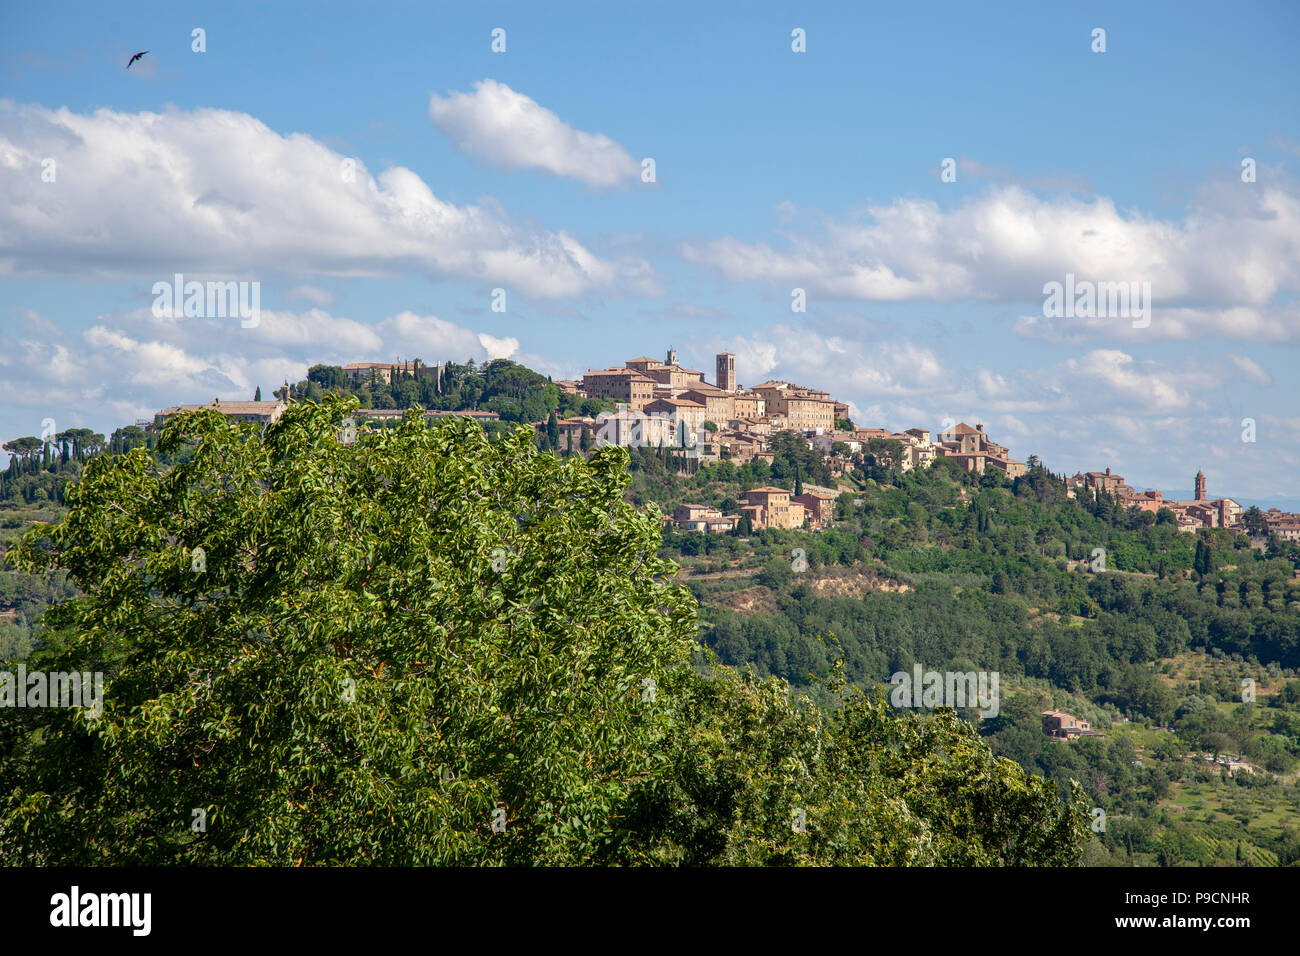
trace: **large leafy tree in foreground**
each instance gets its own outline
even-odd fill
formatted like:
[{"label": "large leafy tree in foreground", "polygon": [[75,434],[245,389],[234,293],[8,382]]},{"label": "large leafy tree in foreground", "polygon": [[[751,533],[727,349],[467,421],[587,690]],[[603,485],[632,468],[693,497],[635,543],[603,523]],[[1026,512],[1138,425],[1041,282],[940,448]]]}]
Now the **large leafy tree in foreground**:
[{"label": "large leafy tree in foreground", "polygon": [[928,718],[895,710],[882,698],[860,694],[844,684],[842,662],[837,662],[830,686],[844,704],[831,712],[815,707],[805,698],[793,698],[788,685],[778,678],[761,679],[716,665],[710,677],[689,681],[682,690],[677,733],[671,743],[673,770],[642,791],[648,807],[640,836],[650,858],[664,863],[755,865],[1075,865],[1086,841],[1087,817],[1082,790],[1074,783],[1068,800],[1059,800],[1055,785],[992,753],[973,728],[948,710]]},{"label": "large leafy tree in foreground", "polygon": [[790,698],[788,688],[715,667],[702,676],[689,664],[697,626],[693,599],[666,579],[676,569],[658,557],[659,515],[625,504],[627,454],[619,448],[563,459],[537,451],[527,429],[491,442],[473,422],[450,421],[431,429],[414,410],[397,429],[353,434],[343,421],[356,399],[329,396],[323,404],[297,403],[263,433],[205,410],[170,420],[158,445],[164,455],[191,446],[189,457],[167,470],[146,449],[90,461],[61,525],[32,530],[17,551],[17,564],[30,571],[64,568],[83,594],[48,612],[50,646],[27,667],[107,673],[102,716],[67,708],[6,711],[0,722],[0,863],[394,864],[769,863],[1069,863],[1077,860],[1085,818],[1076,798],[1063,804],[1049,785],[990,755],[973,731],[950,715],[923,721],[846,691],[847,705],[831,714]]}]

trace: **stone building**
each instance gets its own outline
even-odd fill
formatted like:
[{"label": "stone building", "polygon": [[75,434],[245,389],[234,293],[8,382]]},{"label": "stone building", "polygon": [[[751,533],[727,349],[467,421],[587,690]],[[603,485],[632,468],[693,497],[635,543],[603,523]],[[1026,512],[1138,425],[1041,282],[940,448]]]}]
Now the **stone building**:
[{"label": "stone building", "polygon": [[754,528],[772,528],[795,529],[802,527],[806,516],[804,506],[800,503],[791,500],[792,492],[778,487],[766,486],[752,489],[743,494],[747,504],[741,508],[741,512],[750,516]]},{"label": "stone building", "polygon": [[161,428],[170,417],[182,412],[195,411],[206,408],[214,408],[221,412],[225,418],[232,421],[268,424],[277,420],[287,407],[287,403],[282,400],[272,401],[223,401],[215,398],[212,402],[204,404],[191,404],[172,406],[157,412],[154,419],[154,429]]},{"label": "stone building", "polygon": [[626,367],[589,371],[583,376],[582,389],[589,398],[598,398],[609,399],[626,404],[634,410],[640,410],[655,398],[656,380],[636,369]]},{"label": "stone building", "polygon": [[1089,722],[1061,710],[1044,710],[1042,714],[1043,732],[1051,737],[1058,739],[1072,739],[1082,736],[1104,736],[1098,732],[1091,729]]},{"label": "stone building", "polygon": [[421,380],[431,378],[435,380],[437,388],[441,391],[445,367],[443,363],[426,364],[416,360],[389,363],[373,362],[365,362],[351,363],[342,367],[350,386],[364,386],[374,383],[391,384],[394,379],[404,375],[410,375]]},{"label": "stone building", "polygon": [[786,428],[799,431],[819,430],[823,432],[832,432],[835,426],[835,403],[826,392],[808,388],[781,381],[768,381],[750,390],[763,398],[768,416],[786,418]]}]

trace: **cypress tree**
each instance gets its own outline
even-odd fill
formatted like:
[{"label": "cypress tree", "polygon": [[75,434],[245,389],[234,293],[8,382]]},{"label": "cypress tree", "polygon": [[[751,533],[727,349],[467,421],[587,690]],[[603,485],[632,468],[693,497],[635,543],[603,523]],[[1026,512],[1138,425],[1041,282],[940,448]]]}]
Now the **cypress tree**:
[{"label": "cypress tree", "polygon": [[557,417],[555,411],[551,411],[548,417],[546,428],[547,444],[550,449],[557,452],[559,448],[559,430]]}]

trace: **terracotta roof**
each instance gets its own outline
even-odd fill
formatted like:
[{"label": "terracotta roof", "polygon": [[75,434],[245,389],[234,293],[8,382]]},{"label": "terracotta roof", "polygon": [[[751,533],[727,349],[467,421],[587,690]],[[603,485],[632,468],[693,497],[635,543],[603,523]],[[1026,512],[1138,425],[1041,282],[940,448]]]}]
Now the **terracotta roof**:
[{"label": "terracotta roof", "polygon": [[207,408],[216,408],[225,414],[236,415],[261,414],[270,414],[278,407],[283,407],[283,403],[279,401],[230,401],[222,402],[218,400],[204,404],[189,404],[174,406],[162,410],[159,414],[169,415],[184,411],[194,411]]},{"label": "terracotta roof", "polygon": [[634,369],[624,367],[622,368],[613,368],[601,370],[590,370],[585,373],[584,377],[606,376],[615,377],[626,377],[632,380],[654,383],[654,379],[647,376],[643,373]]},{"label": "terracotta roof", "polygon": [[[425,409],[422,414],[427,418],[452,417],[461,417],[482,420],[499,420],[499,413],[489,411],[467,410],[445,410]],[[383,419],[402,419],[405,415],[406,409],[359,409],[353,414],[363,417]]]},{"label": "terracotta roof", "polygon": [[647,406],[659,404],[665,404],[695,408],[706,408],[704,404],[688,400],[673,398],[657,398]]}]

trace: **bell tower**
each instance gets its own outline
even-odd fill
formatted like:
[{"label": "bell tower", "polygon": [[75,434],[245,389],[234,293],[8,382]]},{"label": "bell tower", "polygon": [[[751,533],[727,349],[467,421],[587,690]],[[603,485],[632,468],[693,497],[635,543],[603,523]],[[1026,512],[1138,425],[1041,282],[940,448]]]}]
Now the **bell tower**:
[{"label": "bell tower", "polygon": [[1195,500],[1199,501],[1206,500],[1206,478],[1202,471],[1198,470],[1195,479]]},{"label": "bell tower", "polygon": [[716,373],[715,382],[717,387],[725,391],[734,391],[736,387],[735,362],[735,355],[731,353],[719,353],[716,357]]}]

